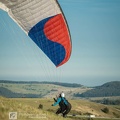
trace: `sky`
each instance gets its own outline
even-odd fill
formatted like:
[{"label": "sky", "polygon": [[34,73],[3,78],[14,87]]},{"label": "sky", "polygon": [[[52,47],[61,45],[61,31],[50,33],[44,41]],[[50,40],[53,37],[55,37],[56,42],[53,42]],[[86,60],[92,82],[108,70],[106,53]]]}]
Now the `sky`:
[{"label": "sky", "polygon": [[71,35],[72,45],[72,51],[71,56],[68,62],[60,67],[56,68],[53,64],[44,54],[34,43],[8,15],[5,11],[0,10],[0,80],[31,81],[45,81],[75,83],[81,84],[87,86],[98,86],[111,81],[120,81],[120,0],[58,0],[59,3],[63,11],[67,21]]}]

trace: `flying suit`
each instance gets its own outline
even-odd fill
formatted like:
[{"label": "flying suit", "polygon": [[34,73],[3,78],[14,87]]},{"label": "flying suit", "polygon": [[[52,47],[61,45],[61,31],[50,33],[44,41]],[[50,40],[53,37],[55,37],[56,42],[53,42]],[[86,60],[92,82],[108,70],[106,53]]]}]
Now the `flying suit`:
[{"label": "flying suit", "polygon": [[55,102],[52,106],[55,106],[59,104],[60,108],[57,110],[56,114],[62,113],[64,118],[65,116],[66,118],[66,115],[70,112],[71,108],[71,104],[63,97],[59,97],[57,100],[55,99],[54,98]]}]

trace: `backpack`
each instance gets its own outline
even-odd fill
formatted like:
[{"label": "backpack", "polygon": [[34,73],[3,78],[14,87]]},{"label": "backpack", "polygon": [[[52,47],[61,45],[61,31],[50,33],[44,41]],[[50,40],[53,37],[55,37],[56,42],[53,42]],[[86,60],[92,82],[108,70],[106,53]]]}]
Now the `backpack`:
[{"label": "backpack", "polygon": [[63,105],[67,106],[69,102],[68,103],[68,99],[67,101],[66,98],[61,97],[61,105]]}]

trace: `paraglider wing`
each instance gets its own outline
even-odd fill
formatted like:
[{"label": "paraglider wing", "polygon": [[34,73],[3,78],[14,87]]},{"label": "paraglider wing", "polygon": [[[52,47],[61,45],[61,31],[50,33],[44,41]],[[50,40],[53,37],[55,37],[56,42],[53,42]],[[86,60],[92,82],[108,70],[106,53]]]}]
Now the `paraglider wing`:
[{"label": "paraglider wing", "polygon": [[1,8],[7,11],[8,13],[14,21],[18,22],[17,23],[26,33],[37,45],[48,57],[57,67],[63,64],[68,61],[69,58],[71,53],[71,43],[69,31],[65,20],[61,10],[56,0],[11,0],[7,1],[3,0],[0,0],[0,8]]}]

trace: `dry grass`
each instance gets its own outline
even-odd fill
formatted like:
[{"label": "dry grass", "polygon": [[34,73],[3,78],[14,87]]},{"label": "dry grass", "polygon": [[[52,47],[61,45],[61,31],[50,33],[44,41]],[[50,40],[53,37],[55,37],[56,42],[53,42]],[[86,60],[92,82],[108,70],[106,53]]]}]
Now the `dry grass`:
[{"label": "dry grass", "polygon": [[[79,118],[75,117],[69,118],[71,117],[65,118],[64,118],[60,116],[55,115],[55,112],[58,107],[59,106],[54,107],[50,105],[54,102],[52,99],[43,98],[41,99],[35,98],[36,99],[26,98],[6,98],[0,97],[0,120],[9,120],[8,116],[9,114],[9,112],[17,112],[18,114],[18,120],[38,120],[38,117],[41,120],[65,120],[63,119],[70,120],[89,120],[85,118]],[[88,100],[70,100],[70,102],[72,105],[72,109],[70,113],[71,114],[75,114],[84,115],[93,114],[97,116],[107,117],[111,117],[111,118],[115,117],[119,117],[120,119],[120,111],[117,111],[115,108],[107,106],[109,110],[109,114],[108,112],[107,114],[100,110],[106,107],[105,105],[95,103],[87,101]],[[39,104],[41,104],[43,105],[43,109],[38,109]],[[97,120],[96,118],[95,120]]]},{"label": "dry grass", "polygon": [[[43,110],[38,109],[38,103],[36,101],[38,100],[31,99],[33,100],[27,99],[11,99],[0,97],[0,120],[9,120],[9,112],[17,112],[17,119],[20,120],[30,120],[28,119],[35,120],[39,120],[37,119],[44,120],[63,120],[64,118],[60,116],[55,115],[53,112],[49,112],[43,109]],[[67,120],[72,120],[69,118],[67,118]],[[45,104],[44,101],[43,104]],[[47,109],[47,108],[48,107],[44,108]]]}]

